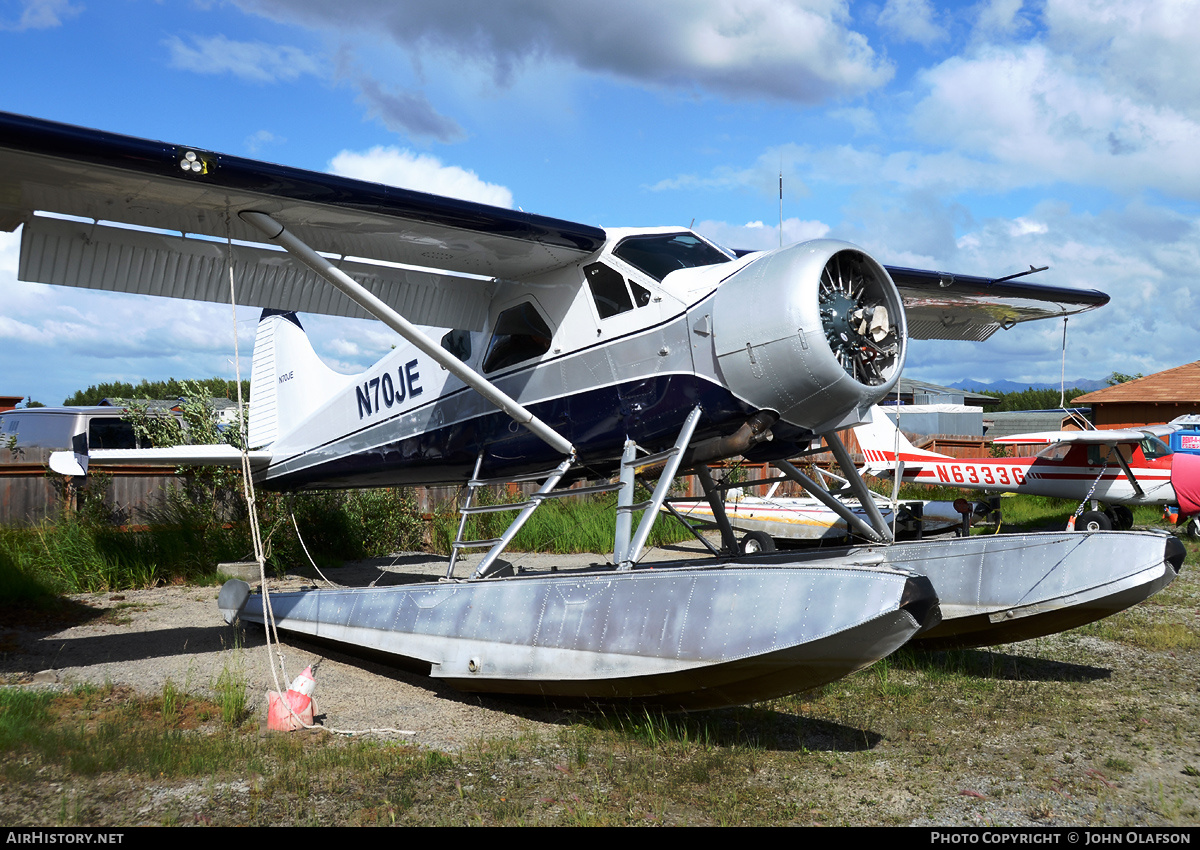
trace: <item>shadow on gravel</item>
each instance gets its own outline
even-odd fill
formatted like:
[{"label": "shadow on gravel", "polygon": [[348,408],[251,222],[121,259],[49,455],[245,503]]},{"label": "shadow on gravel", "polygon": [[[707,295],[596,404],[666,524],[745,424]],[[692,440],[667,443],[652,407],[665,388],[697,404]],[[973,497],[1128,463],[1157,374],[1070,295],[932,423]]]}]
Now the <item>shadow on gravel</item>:
[{"label": "shadow on gravel", "polygon": [[[135,631],[130,633],[67,638],[46,635],[24,643],[19,658],[10,659],[15,662],[19,660],[23,668],[28,668],[31,659],[42,659],[39,667],[50,668],[85,667],[100,663],[124,663],[179,656],[193,656],[207,652],[220,653],[234,645],[234,632],[228,626],[210,627],[186,627],[149,631]],[[8,658],[1,665],[9,668]]]}]

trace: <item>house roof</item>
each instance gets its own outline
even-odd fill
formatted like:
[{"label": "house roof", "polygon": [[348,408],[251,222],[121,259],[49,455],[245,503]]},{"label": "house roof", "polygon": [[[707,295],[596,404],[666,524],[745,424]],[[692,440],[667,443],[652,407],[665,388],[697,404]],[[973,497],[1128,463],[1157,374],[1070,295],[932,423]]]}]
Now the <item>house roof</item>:
[{"label": "house roof", "polygon": [[985,407],[998,405],[1000,400],[993,396],[955,388],[942,386],[901,376],[896,387],[902,396],[909,396],[916,394],[959,396],[963,397],[966,404]]},{"label": "house roof", "polygon": [[1072,400],[1072,404],[1139,403],[1200,404],[1200,360],[1079,396]]}]

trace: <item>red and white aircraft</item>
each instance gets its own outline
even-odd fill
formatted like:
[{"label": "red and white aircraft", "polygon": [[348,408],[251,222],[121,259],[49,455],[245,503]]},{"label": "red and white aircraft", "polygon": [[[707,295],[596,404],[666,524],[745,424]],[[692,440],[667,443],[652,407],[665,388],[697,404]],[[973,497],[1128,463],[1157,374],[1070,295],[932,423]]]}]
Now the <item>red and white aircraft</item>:
[{"label": "red and white aircraft", "polygon": [[1176,423],[1139,429],[1041,432],[996,438],[996,445],[1048,445],[1035,456],[970,459],[956,458],[914,447],[881,408],[872,409],[872,421],[854,429],[867,463],[864,474],[893,474],[898,466],[903,481],[960,487],[968,489],[1041,495],[1106,503],[1111,507],[1106,511],[1091,510],[1080,515],[1078,527],[1089,530],[1130,527],[1133,518],[1126,505],[1179,505],[1181,517],[1200,513],[1200,455],[1173,452],[1161,438],[1182,427]]}]

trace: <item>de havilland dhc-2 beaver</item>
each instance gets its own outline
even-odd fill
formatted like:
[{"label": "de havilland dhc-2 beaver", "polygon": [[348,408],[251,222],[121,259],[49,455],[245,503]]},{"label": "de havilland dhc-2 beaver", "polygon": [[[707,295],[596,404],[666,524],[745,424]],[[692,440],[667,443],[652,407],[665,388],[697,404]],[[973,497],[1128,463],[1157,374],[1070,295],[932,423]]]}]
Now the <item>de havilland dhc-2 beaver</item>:
[{"label": "de havilland dhc-2 beaver", "polygon": [[[463,690],[655,704],[687,709],[743,703],[810,688],[872,663],[939,622],[939,586],[926,573],[984,563],[997,572],[1040,563],[1048,585],[1100,562],[1137,564],[1142,578],[1094,590],[1085,605],[1149,594],[1175,577],[1183,548],[1169,536],[1145,533],[1043,534],[896,543],[876,510],[863,524],[868,545],[813,553],[740,556],[727,522],[715,558],[641,564],[646,537],[675,476],[693,470],[718,504],[707,463],[736,455],[769,461],[803,456],[824,440],[859,497],[866,491],[835,431],[860,423],[895,384],[904,365],[909,337],[981,340],[1020,321],[1093,309],[1108,301],[1103,293],[886,267],[852,244],[823,239],[754,254],[729,251],[684,228],[607,229],[10,114],[0,114],[0,228],[21,231],[20,279],[65,285],[240,304],[263,307],[254,350],[248,431],[250,468],[259,487],[293,489],[467,482],[467,511],[476,487],[495,481],[537,480],[541,486],[497,540],[457,540],[445,580],[410,585],[270,594],[277,628],[391,654]],[[617,493],[617,525],[612,566],[516,573],[498,557],[523,521],[545,499],[601,491]],[[401,336],[394,350],[360,375],[337,374],[316,357],[295,312],[376,318]],[[83,475],[89,462],[242,463],[231,446],[109,452],[78,447],[54,459],[58,470]],[[1003,610],[979,614],[1003,636],[1010,622],[1040,623],[1058,603],[1011,597]],[[218,602],[226,618],[263,622],[263,596],[230,581]],[[634,474],[649,467],[660,471],[650,500],[634,503]],[[456,555],[472,546],[488,550],[468,578],[454,577]],[[814,495],[840,508],[839,501],[790,467]],[[566,490],[570,482],[607,478],[611,483]]]}]

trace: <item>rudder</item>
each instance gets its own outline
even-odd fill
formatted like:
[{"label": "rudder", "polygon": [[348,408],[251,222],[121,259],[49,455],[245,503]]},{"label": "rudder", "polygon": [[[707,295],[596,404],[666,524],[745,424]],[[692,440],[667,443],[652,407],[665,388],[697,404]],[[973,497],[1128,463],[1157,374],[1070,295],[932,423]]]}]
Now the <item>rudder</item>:
[{"label": "rudder", "polygon": [[266,447],[298,426],[322,403],[348,383],[349,377],[335,372],[323,363],[315,352],[295,313],[267,309],[263,311],[258,326],[253,354],[248,432],[249,446]]}]

